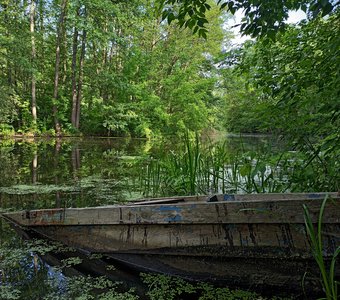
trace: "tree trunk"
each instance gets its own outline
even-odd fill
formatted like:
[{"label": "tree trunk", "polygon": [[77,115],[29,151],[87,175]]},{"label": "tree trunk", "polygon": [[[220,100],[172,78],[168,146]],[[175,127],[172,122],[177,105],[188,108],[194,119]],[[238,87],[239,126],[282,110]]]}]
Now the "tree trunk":
[{"label": "tree trunk", "polygon": [[[72,73],[72,106],[71,121],[72,125],[76,128],[77,105],[77,82],[76,73],[77,75],[76,68],[77,57],[78,39],[78,30],[76,26],[75,24],[73,36],[72,58],[72,67],[71,65]],[[77,17],[79,17],[79,8],[77,11]]]},{"label": "tree trunk", "polygon": [[62,42],[63,30],[66,14],[66,9],[68,0],[62,0],[61,9],[57,31],[56,53],[55,66],[54,86],[53,101],[53,106],[52,110],[53,110],[54,123],[55,127],[56,135],[59,136],[61,135],[61,127],[58,116],[58,108],[57,104],[58,96],[59,78],[60,56],[60,49]]},{"label": "tree trunk", "polygon": [[31,58],[32,62],[31,93],[31,108],[34,128],[36,128],[37,124],[37,115],[36,96],[36,88],[35,67],[36,54],[35,39],[35,35],[34,37],[35,31],[35,4],[34,0],[31,0],[30,11],[30,23],[31,43]]},{"label": "tree trunk", "polygon": [[80,56],[79,69],[78,88],[77,98],[76,115],[76,128],[79,129],[80,117],[80,112],[82,96],[83,75],[83,68],[85,55],[86,37],[86,29],[83,29],[82,38],[82,43]]},{"label": "tree trunk", "polygon": [[[105,44],[102,54],[102,64],[101,62],[102,67],[103,68],[101,68],[104,73],[106,73],[107,63],[107,54],[108,50],[107,48],[107,44]],[[102,95],[103,101],[105,104],[108,100],[108,92],[107,83],[105,82],[103,86],[102,84]],[[103,30],[105,34],[106,35],[108,31],[107,24],[105,24]]]},{"label": "tree trunk", "polygon": [[[6,58],[7,56],[6,62],[7,76],[7,80],[9,87],[12,87],[12,70],[10,56],[11,56],[10,51],[10,47],[4,47],[4,54]],[[7,3],[2,3],[3,11],[4,24],[10,24],[9,17],[8,7]],[[8,39],[10,35],[8,29],[6,25],[4,32],[5,38]]]}]

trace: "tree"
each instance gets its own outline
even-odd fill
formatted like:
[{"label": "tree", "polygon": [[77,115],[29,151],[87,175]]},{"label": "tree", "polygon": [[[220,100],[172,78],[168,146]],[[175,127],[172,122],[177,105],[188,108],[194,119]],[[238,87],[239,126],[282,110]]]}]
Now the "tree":
[{"label": "tree", "polygon": [[[278,35],[275,41],[268,39],[262,39],[255,42],[248,48],[243,48],[237,61],[239,70],[245,77],[249,85],[258,93],[253,105],[239,114],[246,118],[256,113],[259,118],[266,115],[270,117],[267,127],[284,136],[291,146],[305,154],[307,158],[303,167],[307,169],[312,162],[317,165],[322,174],[333,187],[338,185],[339,179],[338,173],[340,157],[340,106],[339,97],[340,75],[339,67],[340,61],[339,50],[339,41],[340,25],[339,10],[327,18],[320,17],[305,23],[287,28],[285,32]],[[243,109],[242,102],[235,106]],[[230,108],[233,103],[228,103]],[[263,106],[257,106],[262,102]]]},{"label": "tree", "polygon": [[82,132],[91,134],[142,135],[180,133],[185,129],[200,130],[204,127],[212,125],[215,121],[216,99],[212,92],[217,79],[217,73],[214,69],[214,56],[218,54],[227,35],[222,26],[224,21],[218,7],[212,6],[207,15],[211,27],[215,28],[208,41],[192,33],[162,21],[154,0],[130,1],[128,11],[124,2],[107,0],[68,0],[34,1],[3,1],[0,5],[0,39],[3,46],[0,50],[0,70],[1,94],[4,105],[0,112],[2,120],[17,131],[32,131],[60,135],[64,132],[73,132],[75,128]]},{"label": "tree", "polygon": [[[73,33],[72,55],[71,77],[72,85],[72,106],[71,121],[72,125],[76,128],[77,118],[77,64],[78,42],[78,27],[76,23],[75,21],[75,23]],[[80,3],[79,5],[76,9],[76,16],[75,20],[76,20],[76,22],[79,17],[80,13]]]},{"label": "tree", "polygon": [[58,99],[59,77],[60,59],[60,50],[62,43],[63,34],[65,30],[65,20],[68,1],[69,0],[62,0],[60,12],[60,15],[57,27],[56,53],[55,60],[55,70],[54,81],[53,104],[53,113],[55,130],[58,137],[61,133],[61,127],[60,122],[58,116],[58,107],[57,103]]},{"label": "tree", "polygon": [[37,124],[37,114],[36,93],[36,80],[34,66],[36,57],[35,34],[35,11],[36,5],[34,0],[31,0],[30,9],[30,25],[31,41],[31,45],[32,51],[31,49],[32,69],[31,90],[31,107],[33,122],[34,127],[36,128]]},{"label": "tree", "polygon": [[[339,6],[339,2],[335,2],[330,0],[274,0],[261,1],[255,0],[218,0],[217,2],[221,9],[225,9],[234,15],[237,10],[243,11],[245,16],[241,22],[240,27],[241,33],[254,37],[261,36],[268,36],[274,38],[277,31],[282,30],[286,27],[285,21],[288,19],[288,11],[301,9],[307,13],[312,17],[316,17],[319,13],[324,16],[329,14]],[[199,36],[206,37],[207,29],[205,26],[208,22],[206,15],[211,8],[211,1],[205,0],[159,0],[160,8],[163,13],[163,19],[167,19],[170,24],[175,19],[181,27],[187,27],[193,30],[194,33],[198,32]]]}]

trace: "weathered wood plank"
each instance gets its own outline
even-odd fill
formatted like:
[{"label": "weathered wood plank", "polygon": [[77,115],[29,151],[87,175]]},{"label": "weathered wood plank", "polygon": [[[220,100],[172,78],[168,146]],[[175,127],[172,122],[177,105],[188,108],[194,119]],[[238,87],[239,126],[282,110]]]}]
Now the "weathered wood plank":
[{"label": "weathered wood plank", "polygon": [[[169,204],[135,205],[72,209],[55,209],[28,211],[7,215],[18,223],[25,226],[53,225],[57,225],[122,224],[167,224],[171,223],[182,224],[190,223],[201,224],[219,223],[252,224],[265,223],[269,224],[284,223],[304,223],[303,212],[303,204],[308,206],[313,221],[316,222],[322,201],[322,197],[318,199],[270,200],[264,201],[258,200],[244,201],[192,202]],[[338,198],[328,202],[325,210],[323,223],[340,223],[340,199]]]}]

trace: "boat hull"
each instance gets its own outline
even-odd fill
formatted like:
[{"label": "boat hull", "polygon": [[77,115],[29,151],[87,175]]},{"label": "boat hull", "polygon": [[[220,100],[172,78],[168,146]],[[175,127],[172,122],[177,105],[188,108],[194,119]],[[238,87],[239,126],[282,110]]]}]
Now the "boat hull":
[{"label": "boat hull", "polygon": [[[309,238],[306,234],[303,213],[303,204],[309,208],[312,222],[316,224],[324,194],[297,194],[291,195],[283,194],[282,198],[275,194],[275,200],[269,196],[247,196],[246,200],[224,195],[212,198],[193,197],[146,201],[124,206],[115,206],[79,209],[60,209],[29,211],[7,214],[4,218],[26,230],[33,231],[42,237],[61,242],[66,245],[93,253],[102,253],[109,256],[115,261],[139,272],[147,271],[158,272],[181,277],[192,280],[205,281],[260,290],[283,290],[294,293],[306,292],[314,296],[321,291],[319,270],[313,258]],[[333,193],[325,209],[322,228],[323,244],[323,256],[328,265],[334,252],[340,244],[340,217],[339,196]],[[336,269],[336,279],[340,275]]]}]

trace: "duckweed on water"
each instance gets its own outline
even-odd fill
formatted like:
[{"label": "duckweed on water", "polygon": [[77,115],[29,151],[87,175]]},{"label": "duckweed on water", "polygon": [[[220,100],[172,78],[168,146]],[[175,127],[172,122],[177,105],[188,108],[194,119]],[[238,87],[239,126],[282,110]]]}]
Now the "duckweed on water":
[{"label": "duckweed on water", "polygon": [[158,275],[142,273],[141,275],[143,282],[147,284],[148,288],[147,296],[152,300],[166,300],[185,299],[210,300],[270,300],[268,299],[277,300],[288,300],[293,298],[281,298],[277,297],[271,298],[266,298],[254,292],[246,291],[237,289],[233,290],[228,288],[219,288],[207,283],[198,283],[196,284],[190,283],[180,278],[157,274]]},{"label": "duckweed on water", "polygon": [[58,192],[79,192],[80,188],[76,186],[72,186],[52,185],[44,185],[40,184],[28,185],[18,184],[20,185],[15,185],[8,187],[4,187],[0,188],[0,193],[4,193],[14,195],[19,195],[38,194],[48,194]]}]

